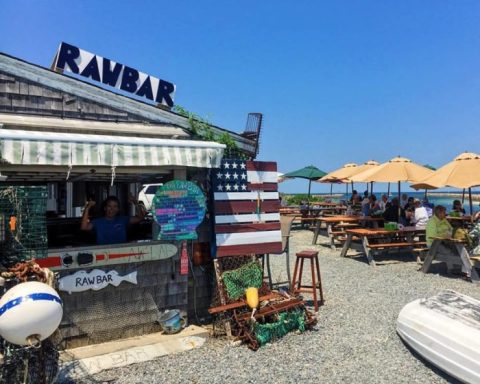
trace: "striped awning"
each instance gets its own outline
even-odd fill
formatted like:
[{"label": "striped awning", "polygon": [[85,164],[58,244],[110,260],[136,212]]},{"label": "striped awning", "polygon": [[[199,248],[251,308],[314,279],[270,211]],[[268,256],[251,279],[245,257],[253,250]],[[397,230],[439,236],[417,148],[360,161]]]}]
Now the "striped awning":
[{"label": "striped awning", "polygon": [[48,132],[0,129],[0,158],[7,163],[17,165],[30,165],[79,166],[179,166],[209,168],[218,168],[222,158],[225,145],[213,142],[186,140],[178,140],[85,134]]}]

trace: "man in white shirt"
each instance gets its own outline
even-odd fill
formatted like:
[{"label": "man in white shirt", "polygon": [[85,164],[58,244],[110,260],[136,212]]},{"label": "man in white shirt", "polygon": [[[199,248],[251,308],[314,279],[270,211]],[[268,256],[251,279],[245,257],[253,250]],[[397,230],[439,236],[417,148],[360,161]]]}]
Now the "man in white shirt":
[{"label": "man in white shirt", "polygon": [[411,223],[414,224],[417,229],[425,229],[429,218],[428,213],[425,207],[423,205],[422,207],[422,202],[418,199],[414,199],[414,204],[415,208],[414,215],[411,220]]}]

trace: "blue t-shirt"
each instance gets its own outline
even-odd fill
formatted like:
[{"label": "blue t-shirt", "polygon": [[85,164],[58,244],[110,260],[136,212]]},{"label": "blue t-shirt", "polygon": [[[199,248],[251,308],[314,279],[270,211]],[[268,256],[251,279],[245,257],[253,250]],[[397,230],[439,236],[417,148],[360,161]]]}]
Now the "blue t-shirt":
[{"label": "blue t-shirt", "polygon": [[104,217],[92,220],[93,229],[96,231],[97,244],[101,245],[123,243],[127,241],[127,227],[129,223],[129,216],[117,216],[112,219],[108,219]]}]

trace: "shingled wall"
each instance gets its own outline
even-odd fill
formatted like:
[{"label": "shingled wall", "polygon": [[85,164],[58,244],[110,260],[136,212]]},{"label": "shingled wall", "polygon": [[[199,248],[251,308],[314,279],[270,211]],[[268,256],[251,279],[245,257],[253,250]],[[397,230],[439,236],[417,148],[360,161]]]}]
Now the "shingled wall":
[{"label": "shingled wall", "polygon": [[[96,268],[108,271],[114,269],[121,277],[137,270],[137,286],[127,282],[123,282],[117,287],[110,285],[103,289],[96,291],[91,290],[75,293],[60,292],[64,305],[64,317],[60,326],[60,335],[64,340],[65,348],[69,348],[160,331],[161,329],[157,321],[158,315],[166,309],[178,309],[185,313],[187,312],[188,286],[188,276],[180,276],[180,262],[178,254],[172,258],[165,260],[133,264],[117,265],[107,268]],[[62,272],[59,277],[64,277],[76,271]]]},{"label": "shingled wall", "polygon": [[89,119],[98,121],[135,122],[144,121],[144,118],[113,108],[64,92],[38,84],[32,82],[26,79],[9,74],[0,71],[0,112],[16,113],[25,114],[68,118]]}]

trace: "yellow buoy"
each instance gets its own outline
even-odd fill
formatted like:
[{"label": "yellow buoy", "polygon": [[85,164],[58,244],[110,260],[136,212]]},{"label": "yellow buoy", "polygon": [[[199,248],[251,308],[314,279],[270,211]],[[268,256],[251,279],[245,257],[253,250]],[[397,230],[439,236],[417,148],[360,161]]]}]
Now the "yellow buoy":
[{"label": "yellow buoy", "polygon": [[250,287],[245,290],[246,300],[246,301],[248,305],[251,309],[257,308],[259,304],[259,301],[258,288],[254,287]]}]

